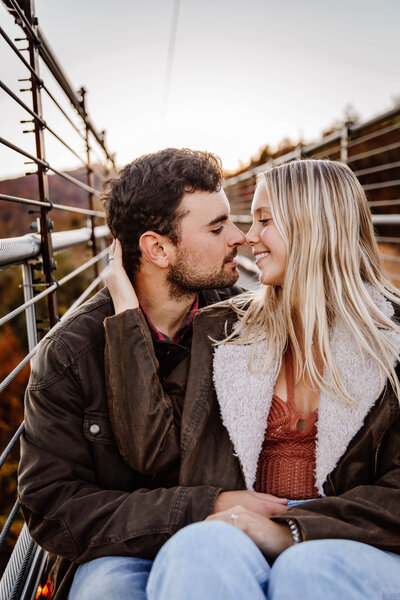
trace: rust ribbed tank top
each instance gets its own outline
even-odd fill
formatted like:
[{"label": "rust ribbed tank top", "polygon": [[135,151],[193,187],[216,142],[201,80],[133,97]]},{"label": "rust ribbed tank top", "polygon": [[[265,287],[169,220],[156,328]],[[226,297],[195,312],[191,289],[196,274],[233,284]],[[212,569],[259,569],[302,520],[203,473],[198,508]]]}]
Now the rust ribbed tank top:
[{"label": "rust ribbed tank top", "polygon": [[[318,410],[305,414],[297,411],[294,401],[294,382],[292,352],[289,346],[285,358],[287,393],[287,402],[282,401],[278,396],[274,395],[268,417],[265,436],[258,461],[255,486],[255,490],[294,500],[319,497],[318,491],[315,486],[315,447],[316,443]],[[305,427],[301,432],[297,429],[300,420]]]}]

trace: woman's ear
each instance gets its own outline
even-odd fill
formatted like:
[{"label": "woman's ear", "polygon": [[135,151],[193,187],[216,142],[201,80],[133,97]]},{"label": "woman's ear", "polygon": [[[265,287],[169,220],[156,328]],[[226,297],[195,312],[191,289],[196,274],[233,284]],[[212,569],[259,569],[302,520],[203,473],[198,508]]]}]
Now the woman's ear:
[{"label": "woman's ear", "polygon": [[143,233],[139,241],[139,247],[142,253],[142,256],[150,262],[159,268],[167,268],[170,266],[169,255],[169,247],[171,243],[166,236],[163,236],[153,231],[148,231]]}]

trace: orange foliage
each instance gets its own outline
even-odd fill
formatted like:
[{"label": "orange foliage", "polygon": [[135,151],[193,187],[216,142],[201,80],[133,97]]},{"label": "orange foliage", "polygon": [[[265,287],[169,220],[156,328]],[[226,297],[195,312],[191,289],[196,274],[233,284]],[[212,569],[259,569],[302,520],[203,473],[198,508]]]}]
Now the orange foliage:
[{"label": "orange foliage", "polygon": [[[2,394],[2,399],[0,405],[0,441],[2,446],[11,436],[22,421],[23,415],[23,397],[29,373],[29,363],[20,372],[8,386]],[[6,324],[0,333],[0,381],[3,381],[7,375],[11,372],[24,357],[19,341],[15,333],[9,324]]]}]

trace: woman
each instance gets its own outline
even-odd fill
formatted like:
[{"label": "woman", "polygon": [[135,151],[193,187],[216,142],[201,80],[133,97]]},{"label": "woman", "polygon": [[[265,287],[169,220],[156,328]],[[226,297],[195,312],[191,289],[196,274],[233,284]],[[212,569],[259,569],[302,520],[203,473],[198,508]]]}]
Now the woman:
[{"label": "woman", "polygon": [[[274,598],[400,598],[400,395],[398,358],[400,346],[400,329],[393,317],[399,301],[396,289],[383,276],[368,203],[360,185],[348,166],[328,161],[305,160],[289,163],[265,172],[260,178],[252,204],[253,224],[247,236],[260,270],[261,289],[200,312],[194,320],[192,358],[181,422],[159,433],[164,436],[164,455],[130,465],[139,470],[156,470],[158,461],[170,456],[171,464],[180,456],[180,485],[219,485],[222,490],[251,489],[289,498],[289,510],[269,519],[240,506],[211,515],[206,523],[187,526],[167,542],[154,563],[148,586],[148,598]],[[152,406],[168,415],[174,403],[158,386]]]}]

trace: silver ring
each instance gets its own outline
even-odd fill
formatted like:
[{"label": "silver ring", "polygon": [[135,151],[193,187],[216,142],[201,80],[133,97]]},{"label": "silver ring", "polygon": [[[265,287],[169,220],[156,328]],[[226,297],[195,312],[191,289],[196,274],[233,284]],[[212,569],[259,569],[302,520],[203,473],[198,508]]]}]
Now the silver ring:
[{"label": "silver ring", "polygon": [[234,513],[233,512],[230,516],[233,522],[233,525],[237,526],[237,522],[238,522],[239,515],[238,515]]},{"label": "silver ring", "polygon": [[114,261],[114,256],[109,256],[108,260],[110,263],[113,259]]}]

